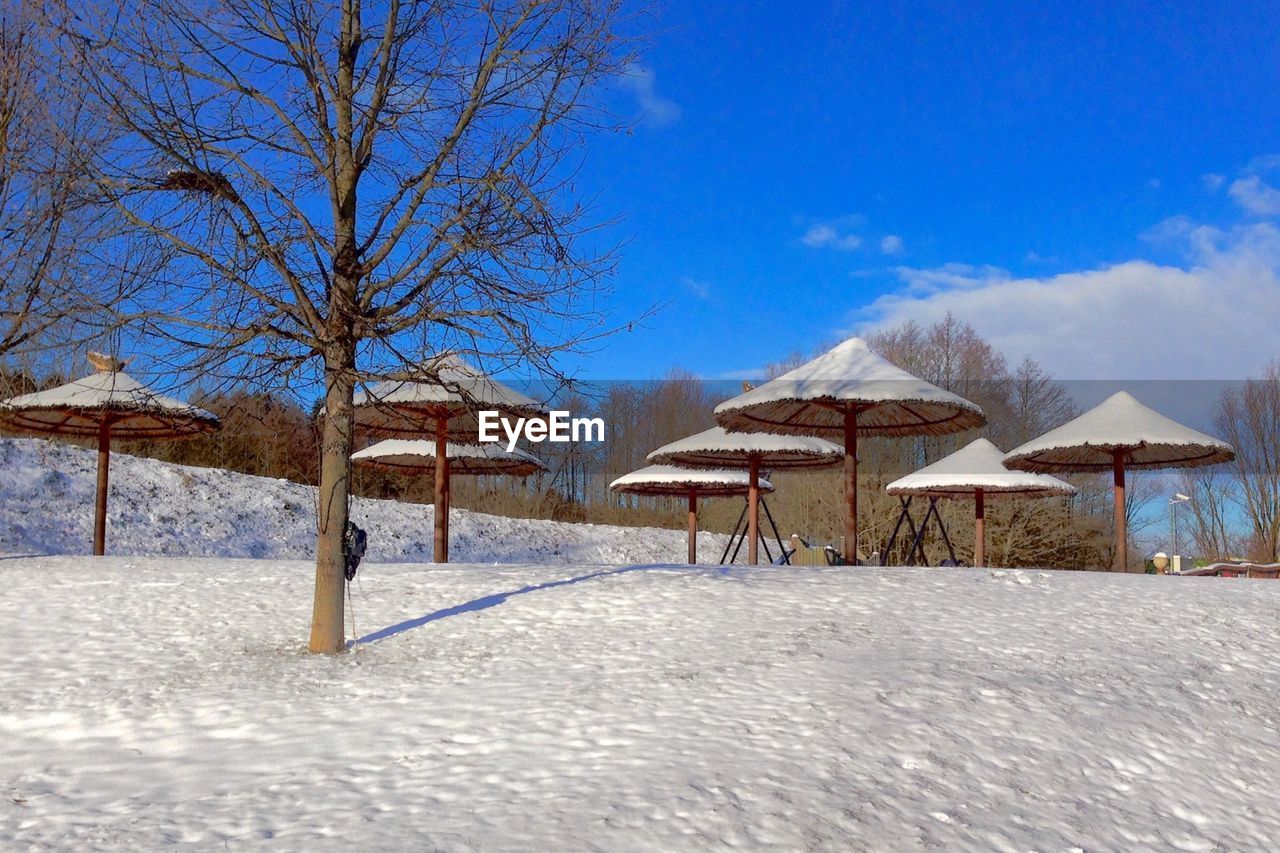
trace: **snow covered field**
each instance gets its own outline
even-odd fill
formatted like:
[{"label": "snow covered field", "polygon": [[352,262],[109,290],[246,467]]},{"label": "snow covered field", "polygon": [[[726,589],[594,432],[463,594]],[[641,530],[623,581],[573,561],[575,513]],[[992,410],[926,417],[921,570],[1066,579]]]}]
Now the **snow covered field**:
[{"label": "snow covered field", "polygon": [[[108,555],[228,556],[279,559],[307,559],[315,553],[315,488],[290,482],[112,454],[107,541]],[[97,452],[41,439],[0,439],[0,554],[74,554],[91,552]],[[451,558],[468,562],[614,564],[682,560],[686,553],[685,532],[505,518],[453,508],[450,518]],[[432,507],[358,497],[353,503],[353,518],[369,532],[369,561],[430,561],[432,545]],[[727,537],[703,533],[699,538],[700,554],[717,557]]]},{"label": "snow covered field", "polygon": [[1092,850],[1274,850],[1280,837],[1279,584],[1262,581],[973,570],[365,565],[355,591],[356,651],[334,658],[303,656],[313,571],[305,562],[224,559],[43,557],[0,559],[0,654],[5,662],[0,704],[0,848],[139,850],[184,840],[212,849],[472,850],[899,849]]}]

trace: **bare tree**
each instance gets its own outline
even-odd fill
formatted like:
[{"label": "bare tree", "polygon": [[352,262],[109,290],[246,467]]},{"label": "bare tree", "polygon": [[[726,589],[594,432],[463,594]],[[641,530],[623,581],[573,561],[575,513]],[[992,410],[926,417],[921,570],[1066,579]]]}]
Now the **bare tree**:
[{"label": "bare tree", "polygon": [[66,60],[51,48],[50,30],[34,3],[0,2],[0,358],[34,353],[71,340],[72,333],[91,334],[79,325],[90,320],[101,321],[105,305],[111,301],[111,278],[89,273],[89,245],[101,236],[100,212],[93,207],[85,162],[93,147],[101,143],[102,127]]},{"label": "bare tree", "polygon": [[334,0],[129,0],[88,13],[79,4],[62,17],[68,44],[125,136],[98,164],[103,191],[131,226],[166,241],[185,263],[127,312],[153,337],[202,354],[191,366],[208,375],[242,378],[313,377],[323,379],[324,394],[316,584],[310,650],[330,653],[343,649],[343,535],[348,516],[353,440],[353,394],[358,382],[374,377],[423,376],[422,363],[447,349],[468,352],[493,369],[519,362],[555,374],[555,354],[603,330],[599,299],[613,256],[587,246],[592,223],[573,190],[573,148],[603,119],[587,98],[595,84],[618,73],[632,57],[618,33],[615,0],[497,0],[485,3]]},{"label": "bare tree", "polygon": [[1236,448],[1236,458],[1233,465],[1238,485],[1240,502],[1249,526],[1250,557],[1261,562],[1280,561],[1280,362],[1272,362],[1259,377],[1247,380],[1241,387],[1226,389],[1220,398],[1216,423],[1222,437]]},{"label": "bare tree", "polygon": [[1007,419],[1004,423],[1001,437],[1010,450],[1074,418],[1078,413],[1078,408],[1063,385],[1055,380],[1034,361],[1025,357],[1007,383],[1009,393]]},{"label": "bare tree", "polygon": [[1230,475],[1216,467],[1191,468],[1180,471],[1178,490],[1191,498],[1174,511],[1182,513],[1183,522],[1190,534],[1198,555],[1211,560],[1229,559],[1237,553],[1240,543],[1232,519],[1232,509],[1238,499],[1236,485]]}]

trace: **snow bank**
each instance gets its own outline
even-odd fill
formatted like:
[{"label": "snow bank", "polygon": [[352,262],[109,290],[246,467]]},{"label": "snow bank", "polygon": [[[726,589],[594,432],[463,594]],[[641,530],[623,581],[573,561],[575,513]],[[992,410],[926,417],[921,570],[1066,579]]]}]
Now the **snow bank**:
[{"label": "snow bank", "polygon": [[6,663],[0,706],[0,849],[147,849],[182,841],[204,849],[365,850],[685,850],[741,848],[848,850],[1269,850],[1278,837],[1280,583],[1147,576],[956,570],[767,568],[372,566],[354,589],[358,650],[333,659],[298,654],[310,611],[311,567],[301,562],[76,557],[0,560],[0,656]]},{"label": "snow bank", "polygon": [[[315,488],[290,482],[112,454],[107,540],[107,554],[242,557],[307,560],[315,553]],[[74,446],[35,439],[0,439],[0,554],[81,554],[90,552],[97,454]],[[451,557],[460,562],[620,564],[682,560],[687,551],[685,531],[619,527],[504,518],[453,508],[450,519]],[[353,518],[369,532],[369,562],[428,561],[432,552],[432,507],[358,497],[353,504]],[[727,537],[703,533],[699,539],[704,554],[718,554]]]}]

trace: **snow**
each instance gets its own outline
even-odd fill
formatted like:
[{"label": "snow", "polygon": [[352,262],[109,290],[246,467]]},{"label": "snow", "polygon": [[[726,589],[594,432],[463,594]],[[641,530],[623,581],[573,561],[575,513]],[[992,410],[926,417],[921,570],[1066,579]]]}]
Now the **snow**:
[{"label": "snow", "polygon": [[820,438],[804,436],[730,432],[721,427],[715,427],[661,446],[647,456],[648,461],[658,464],[693,466],[745,466],[751,457],[758,458],[764,468],[774,469],[829,466],[843,461],[844,448]]},{"label": "snow", "polygon": [[97,413],[111,412],[120,416],[112,429],[116,436],[188,434],[216,427],[218,420],[214,414],[151,390],[124,372],[101,371],[86,377],[52,389],[14,397],[0,402],[0,421],[21,429],[51,430],[64,434],[98,436],[98,420]]},{"label": "snow", "polygon": [[986,421],[979,406],[908,373],[872,351],[862,338],[850,338],[821,356],[770,381],[718,405],[715,410],[716,422],[729,430],[791,434],[828,433],[843,437],[843,404],[858,404],[858,431],[868,434],[885,435],[945,434],[983,425]]},{"label": "snow", "polygon": [[301,561],[48,557],[0,559],[0,654],[6,662],[0,702],[0,848],[138,850],[187,841],[203,849],[644,850],[775,849],[880,850],[1271,850],[1280,836],[1278,718],[1280,583],[1147,576],[1013,571],[840,568],[365,565],[353,593],[358,645],[348,656],[312,657],[299,653],[310,611],[312,567]]},{"label": "snow", "polygon": [[[703,497],[714,494],[731,495],[747,494],[750,484],[748,472],[744,469],[732,469],[688,468],[670,465],[650,465],[617,478],[608,486],[612,490],[627,493],[654,495],[665,494],[682,495],[695,488]],[[765,492],[771,492],[774,488],[768,480],[762,478],[758,480],[758,487]]]},{"label": "snow", "polygon": [[929,465],[890,483],[885,490],[890,494],[912,494],[937,496],[972,495],[978,488],[989,494],[1011,493],[1026,496],[1040,496],[1075,493],[1075,487],[1050,475],[1008,470],[1003,464],[1004,453],[989,440],[977,439],[959,450]]},{"label": "snow", "polygon": [[1125,449],[1125,468],[1194,467],[1230,461],[1234,456],[1234,449],[1225,442],[1180,424],[1144,405],[1127,392],[1121,391],[1071,421],[1010,451],[1005,457],[1005,465],[1033,471],[1090,470],[1111,471],[1113,449]]},{"label": "snow", "polygon": [[[107,554],[308,559],[314,555],[316,490],[311,486],[211,469],[181,466],[116,453],[112,455],[107,537]],[[37,439],[0,439],[0,554],[81,554],[90,551],[97,454],[79,447]],[[686,531],[645,529],[506,518],[450,507],[450,556],[461,561],[619,564],[681,559],[687,550]],[[429,561],[432,553],[432,506],[358,498],[353,500],[352,519],[369,533],[369,561]],[[699,544],[708,549],[723,548],[726,537],[702,532]]]}]

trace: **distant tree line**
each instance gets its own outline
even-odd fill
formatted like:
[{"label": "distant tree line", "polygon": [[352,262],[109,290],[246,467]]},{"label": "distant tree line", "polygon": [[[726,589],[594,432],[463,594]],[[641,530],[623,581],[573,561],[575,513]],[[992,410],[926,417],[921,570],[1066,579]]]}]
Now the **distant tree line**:
[{"label": "distant tree line", "polygon": [[[738,389],[677,370],[664,379],[589,386],[559,398],[555,405],[578,415],[600,416],[608,426],[605,443],[541,444],[527,447],[546,463],[548,471],[524,480],[501,477],[458,478],[453,487],[457,506],[501,515],[598,523],[680,527],[684,522],[683,501],[613,494],[607,487],[612,480],[645,464],[646,455],[660,445],[713,426],[712,408]],[[1237,448],[1240,457],[1230,466],[1185,471],[1170,482],[1191,496],[1183,518],[1186,548],[1205,558],[1245,557],[1263,561],[1280,560],[1280,459],[1280,369],[1273,365],[1263,376],[1224,393],[1217,406],[1216,431]],[[1007,450],[1074,417],[1078,411],[1063,385],[1029,359],[1010,368],[1003,356],[965,323],[948,318],[927,328],[911,322],[870,336],[871,347],[899,366],[981,405],[990,421],[980,433]],[[210,394],[198,402],[223,418],[224,430],[186,442],[125,445],[124,451],[182,464],[213,467],[316,484],[321,411],[280,395],[242,391]],[[1087,569],[1111,564],[1111,495],[1105,476],[1067,476],[1079,491],[1074,497],[988,502],[988,553],[992,563],[1008,566],[1046,565]],[[880,552],[897,519],[900,501],[884,492],[886,484],[955,450],[979,436],[979,432],[939,438],[873,439],[860,443],[862,552]],[[784,539],[794,532],[813,542],[833,542],[840,530],[842,506],[839,469],[772,474],[777,493],[767,499]],[[429,504],[432,494],[431,478],[356,468],[354,494]],[[1131,528],[1140,540],[1145,525],[1164,522],[1161,513],[1151,511],[1158,484],[1154,474],[1130,473]],[[938,506],[962,561],[972,559],[972,501],[944,500]],[[730,530],[741,512],[740,500],[724,499],[703,502],[704,528],[721,532]],[[6,394],[55,385],[68,377],[2,371]],[[797,354],[766,369],[773,377],[802,362],[810,354]],[[925,545],[935,560],[944,555],[941,540],[932,532]],[[900,537],[890,561],[905,561],[909,538]],[[378,436],[360,435],[360,445]],[[924,509],[917,500],[916,520]]]}]

